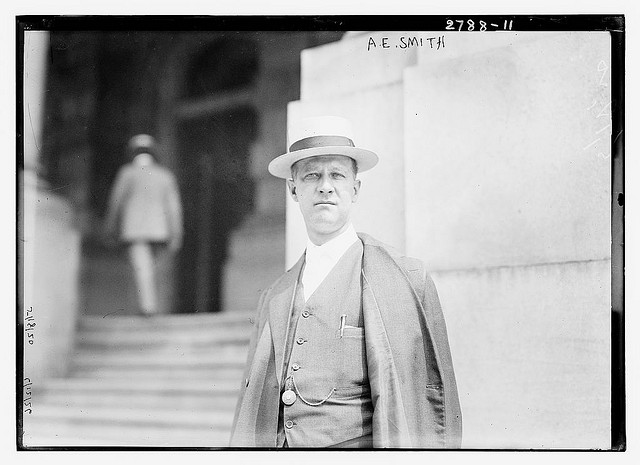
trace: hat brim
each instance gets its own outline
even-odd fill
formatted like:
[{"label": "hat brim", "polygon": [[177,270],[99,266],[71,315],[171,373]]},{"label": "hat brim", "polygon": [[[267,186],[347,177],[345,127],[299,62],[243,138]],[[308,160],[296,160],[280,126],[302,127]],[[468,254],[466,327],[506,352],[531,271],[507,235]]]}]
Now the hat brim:
[{"label": "hat brim", "polygon": [[286,153],[275,158],[268,164],[268,169],[271,174],[277,177],[287,179],[291,177],[291,166],[298,161],[315,156],[320,156],[341,155],[349,157],[355,160],[358,166],[358,172],[364,172],[374,167],[378,162],[379,158],[374,152],[364,149],[356,147],[344,146],[325,146],[304,149]]}]

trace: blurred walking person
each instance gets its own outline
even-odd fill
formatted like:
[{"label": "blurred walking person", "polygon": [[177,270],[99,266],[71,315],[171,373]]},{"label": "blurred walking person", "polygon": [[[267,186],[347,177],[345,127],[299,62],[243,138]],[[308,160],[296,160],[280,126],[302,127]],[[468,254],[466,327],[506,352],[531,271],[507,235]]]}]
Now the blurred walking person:
[{"label": "blurred walking person", "polygon": [[130,261],[133,267],[138,298],[139,310],[144,317],[154,315],[157,311],[158,303],[156,277],[156,257],[167,250],[173,253],[181,248],[183,234],[182,209],[177,182],[172,172],[158,163],[158,148],[155,139],[151,135],[140,134],[131,138],[128,144],[128,150],[131,161],[120,168],[111,191],[106,219],[105,231],[111,237],[115,237],[127,246]]}]

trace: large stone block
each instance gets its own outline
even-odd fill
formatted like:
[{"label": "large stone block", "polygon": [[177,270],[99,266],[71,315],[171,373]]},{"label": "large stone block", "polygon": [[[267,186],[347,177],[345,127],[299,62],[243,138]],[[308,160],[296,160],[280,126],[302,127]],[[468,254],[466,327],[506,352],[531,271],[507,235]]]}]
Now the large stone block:
[{"label": "large stone block", "polygon": [[[347,35],[342,40],[303,51],[301,57],[301,100],[314,100],[337,95],[346,95],[363,90],[401,82],[403,69],[417,62],[417,51],[415,47],[400,49],[394,47],[400,40],[401,32],[367,32]],[[383,42],[389,47],[385,49]]]},{"label": "large stone block", "polygon": [[611,371],[610,318],[610,260],[518,267],[502,267],[480,270],[432,272],[445,315],[460,398],[464,425],[463,446],[472,448],[610,448],[610,375]]},{"label": "large stone block", "polygon": [[[485,34],[474,32],[445,31],[446,32],[427,32],[416,35],[423,38],[424,46],[417,47],[417,62],[419,66],[432,66],[436,63],[459,58],[464,55],[472,56],[500,48],[518,46],[530,41],[539,40],[543,35],[549,37],[562,34],[544,33],[537,33],[498,31]],[[426,37],[437,37],[430,41],[428,47]],[[438,43],[437,38],[443,39]],[[455,27],[459,26],[456,22]]]},{"label": "large stone block", "polygon": [[24,227],[22,231],[24,254],[21,259],[24,269],[22,280],[24,287],[23,301],[25,321],[25,330],[24,359],[24,375],[32,379],[36,390],[43,386],[36,384],[47,378],[65,375],[68,369],[69,355],[73,347],[78,306],[78,277],[80,250],[80,236],[74,225],[74,213],[69,203],[54,193],[31,184],[27,180],[24,190]]},{"label": "large stone block", "polygon": [[454,51],[455,41],[448,40],[449,59],[422,60],[420,66],[405,71],[405,141],[407,252],[426,260],[433,270],[610,258],[610,132],[610,43],[608,34],[569,33],[565,34],[539,34],[469,55],[466,46]]}]

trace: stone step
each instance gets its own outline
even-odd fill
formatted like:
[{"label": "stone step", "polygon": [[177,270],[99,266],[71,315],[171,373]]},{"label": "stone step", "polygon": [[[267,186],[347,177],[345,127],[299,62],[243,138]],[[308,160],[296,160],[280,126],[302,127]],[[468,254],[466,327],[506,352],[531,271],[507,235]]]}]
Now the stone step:
[{"label": "stone step", "polygon": [[233,419],[233,411],[204,411],[200,409],[156,408],[155,409],[133,408],[115,408],[111,406],[91,406],[83,408],[73,408],[65,406],[43,405],[35,409],[33,414],[25,422],[25,427],[36,424],[67,425],[82,425],[87,428],[104,424],[159,428],[165,428],[170,430],[181,429],[189,429],[213,431],[230,431]]},{"label": "stone step", "polygon": [[97,366],[93,365],[78,367],[74,370],[72,378],[76,379],[80,378],[85,379],[118,379],[136,377],[141,379],[154,380],[166,380],[170,379],[181,380],[187,379],[198,380],[241,380],[244,369],[244,365],[236,364],[230,367],[220,366],[200,366],[196,367],[188,366],[171,367],[163,366],[140,366],[132,365],[118,366],[108,365]]},{"label": "stone step", "polygon": [[228,447],[230,431],[221,431],[206,429],[198,430],[191,428],[186,429],[147,427],[142,429],[138,426],[103,424],[96,424],[89,428],[83,426],[44,422],[24,428],[24,445],[64,447],[62,446],[72,446],[117,447],[119,446],[139,447]]},{"label": "stone step", "polygon": [[159,315],[149,318],[139,316],[125,315],[99,316],[82,316],[79,321],[79,330],[96,330],[115,329],[124,331],[135,332],[151,328],[160,331],[167,329],[172,330],[178,328],[213,328],[250,325],[256,314],[249,312],[224,312],[217,314],[173,314]]},{"label": "stone step", "polygon": [[159,335],[181,333],[203,333],[216,335],[231,331],[251,330],[253,326],[253,317],[246,317],[233,323],[221,323],[217,322],[213,323],[199,322],[197,317],[195,322],[178,324],[166,324],[165,319],[170,317],[159,316],[149,319],[144,319],[138,324],[134,325],[130,323],[123,324],[122,320],[126,320],[125,317],[118,318],[117,322],[106,320],[98,320],[90,322],[85,321],[80,323],[78,329],[78,333],[83,334],[103,333],[110,334],[116,333],[133,334],[145,334],[150,333]]},{"label": "stone step", "polygon": [[[73,409],[85,409],[95,407],[111,407],[134,406],[140,409],[148,409],[152,410],[163,407],[169,407],[177,409],[194,409],[209,411],[213,414],[217,412],[228,412],[234,410],[238,399],[239,390],[235,392],[197,395],[185,395],[179,392],[172,392],[164,393],[160,391],[152,392],[148,390],[123,393],[119,392],[91,391],[84,392],[61,390],[54,390],[41,393],[34,401],[39,405],[63,407]],[[240,387],[240,382],[235,384]]]},{"label": "stone step", "polygon": [[77,348],[82,349],[102,348],[107,349],[114,348],[120,350],[130,348],[146,348],[150,349],[168,346],[179,347],[210,347],[213,351],[217,347],[224,345],[248,345],[252,328],[226,329],[219,329],[207,331],[201,329],[190,331],[184,329],[160,332],[156,333],[150,330],[142,331],[138,333],[113,330],[109,331],[82,331],[77,336]]},{"label": "stone step", "polygon": [[122,395],[133,395],[141,393],[168,395],[212,396],[219,395],[238,395],[241,381],[221,380],[212,381],[204,380],[164,380],[151,383],[136,378],[126,379],[108,379],[98,380],[94,379],[54,378],[48,380],[44,389],[43,393],[64,392],[72,395],[76,393],[85,394],[90,392],[95,394],[102,393],[118,393]]},{"label": "stone step", "polygon": [[166,369],[178,369],[185,368],[197,370],[214,370],[220,368],[232,368],[243,367],[247,358],[248,346],[243,346],[230,350],[218,351],[214,353],[203,351],[191,352],[178,349],[162,351],[82,351],[75,354],[72,364],[72,370],[80,370],[89,368],[108,367],[116,367],[121,368],[126,367],[148,369],[153,368]]}]

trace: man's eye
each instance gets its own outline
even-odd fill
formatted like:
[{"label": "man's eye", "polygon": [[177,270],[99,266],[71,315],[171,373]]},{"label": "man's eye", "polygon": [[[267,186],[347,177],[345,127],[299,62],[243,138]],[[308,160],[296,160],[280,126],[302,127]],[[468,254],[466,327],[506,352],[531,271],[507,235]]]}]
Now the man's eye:
[{"label": "man's eye", "polygon": [[309,173],[304,176],[304,179],[316,179],[318,177],[317,173]]},{"label": "man's eye", "polygon": [[332,176],[337,179],[341,179],[345,178],[345,175],[341,173],[333,173]]}]

